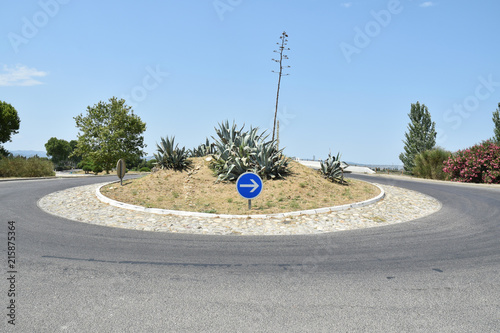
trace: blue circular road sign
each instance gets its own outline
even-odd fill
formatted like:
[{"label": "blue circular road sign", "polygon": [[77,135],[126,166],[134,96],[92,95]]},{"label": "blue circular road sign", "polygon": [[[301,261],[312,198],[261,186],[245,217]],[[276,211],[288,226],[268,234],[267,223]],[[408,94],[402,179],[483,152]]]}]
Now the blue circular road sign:
[{"label": "blue circular road sign", "polygon": [[262,191],[263,187],[263,183],[261,178],[256,174],[252,172],[248,172],[241,174],[237,180],[236,185],[238,193],[245,199],[253,199],[260,195]]}]

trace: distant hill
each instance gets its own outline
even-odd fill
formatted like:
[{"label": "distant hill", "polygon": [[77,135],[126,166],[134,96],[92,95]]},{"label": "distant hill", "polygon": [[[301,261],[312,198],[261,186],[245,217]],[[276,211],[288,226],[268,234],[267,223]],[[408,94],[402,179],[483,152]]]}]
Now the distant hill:
[{"label": "distant hill", "polygon": [[44,151],[23,150],[17,150],[15,151],[8,151],[14,156],[18,156],[31,157],[36,155],[40,157],[47,157],[46,152]]}]

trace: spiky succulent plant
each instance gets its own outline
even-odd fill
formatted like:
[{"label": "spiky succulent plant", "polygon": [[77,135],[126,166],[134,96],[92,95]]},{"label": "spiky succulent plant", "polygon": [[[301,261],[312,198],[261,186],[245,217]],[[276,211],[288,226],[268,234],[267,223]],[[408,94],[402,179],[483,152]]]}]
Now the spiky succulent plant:
[{"label": "spiky succulent plant", "polygon": [[320,161],[320,171],[322,175],[326,178],[338,183],[343,184],[347,184],[345,181],[343,176],[344,170],[349,164],[339,160],[341,156],[339,152],[336,157],[329,153],[328,158],[324,161]]},{"label": "spiky succulent plant", "polygon": [[182,171],[190,168],[191,163],[188,159],[188,154],[185,147],[179,148],[178,145],[174,145],[175,137],[169,138],[168,136],[165,138],[161,138],[160,144],[157,144],[157,154],[154,154],[154,156],[157,161],[157,166],[162,169],[171,169],[179,171]]},{"label": "spiky succulent plant", "polygon": [[260,175],[261,177],[269,179],[283,178],[289,171],[289,164],[290,160],[283,155],[283,149],[278,150],[276,141],[266,141],[268,136],[265,132],[259,133],[258,128],[251,128],[247,131],[244,131],[244,126],[239,129],[234,122],[231,126],[227,120],[219,124],[219,128],[215,128],[217,138],[213,137],[215,144],[215,152],[212,154],[213,160],[211,165],[215,172],[218,176],[218,180],[236,180],[243,173],[251,171]]},{"label": "spiky succulent plant", "polygon": [[212,143],[210,143],[208,138],[206,138],[206,142],[201,144],[197,147],[194,148],[190,150],[188,150],[188,153],[190,157],[202,157],[213,154],[215,151],[214,147],[216,146]]}]

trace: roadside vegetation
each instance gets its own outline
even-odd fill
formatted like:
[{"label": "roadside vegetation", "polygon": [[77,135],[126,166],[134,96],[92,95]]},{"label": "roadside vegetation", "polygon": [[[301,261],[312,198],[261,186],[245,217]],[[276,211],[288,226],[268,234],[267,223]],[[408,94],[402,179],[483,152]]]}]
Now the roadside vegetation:
[{"label": "roadside vegetation", "polygon": [[46,158],[32,157],[28,158],[20,156],[14,157],[6,157],[0,158],[0,177],[40,177],[55,176],[53,168],[53,163]]},{"label": "roadside vegetation", "polygon": [[3,146],[4,143],[12,141],[11,137],[19,132],[20,125],[21,121],[17,111],[12,105],[0,100],[0,177],[33,177],[54,176],[53,163],[46,158],[32,157],[28,158],[19,156],[13,157]]},{"label": "roadside vegetation", "polygon": [[399,158],[403,163],[405,171],[412,173],[415,166],[415,158],[417,155],[426,151],[434,149],[436,142],[435,122],[431,121],[431,116],[426,105],[425,104],[421,104],[417,101],[415,104],[411,104],[411,109],[408,115],[410,119],[408,126],[408,130],[405,134],[404,147],[404,152],[400,154]]},{"label": "roadside vegetation", "polygon": [[56,171],[70,170],[76,167],[82,161],[81,157],[73,154],[76,148],[77,142],[76,140],[67,141],[63,139],[59,139],[55,137],[51,137],[45,145],[47,155],[53,163]]},{"label": "roadside vegetation", "polygon": [[464,150],[461,150],[453,154],[444,164],[444,171],[452,181],[476,183],[500,184],[500,144],[494,143],[488,140],[480,144],[476,145]]},{"label": "roadside vegetation", "polygon": [[421,153],[416,156],[414,163],[413,174],[418,177],[423,178],[439,180],[445,180],[449,178],[444,170],[444,162],[451,156],[451,152],[445,150],[441,148],[435,148],[437,149],[428,150]]},{"label": "roadside vegetation", "polygon": [[20,119],[17,110],[10,104],[0,100],[0,157],[9,155],[9,153],[3,146],[4,143],[12,141],[11,136],[16,134],[19,132],[20,124]]},{"label": "roadside vegetation", "polygon": [[405,152],[400,154],[400,158],[404,165],[404,170],[406,174],[423,178],[473,183],[500,184],[500,103],[491,116],[494,124],[493,137],[471,147],[452,153],[441,148],[435,146],[436,133],[435,128],[435,123],[431,121],[431,116],[426,106],[418,102],[411,105],[411,110],[409,114],[410,120],[408,131],[405,135],[404,148]]},{"label": "roadside vegetation", "polygon": [[98,170],[104,170],[107,174],[115,167],[118,160],[123,159],[128,163],[135,161],[140,160],[144,154],[142,149],[145,147],[143,133],[146,129],[146,124],[133,111],[131,107],[125,104],[125,100],[112,97],[107,102],[101,101],[93,106],[88,106],[86,113],[74,117],[79,133],[75,148],[69,157],[80,156],[84,164],[91,168],[94,173]]}]

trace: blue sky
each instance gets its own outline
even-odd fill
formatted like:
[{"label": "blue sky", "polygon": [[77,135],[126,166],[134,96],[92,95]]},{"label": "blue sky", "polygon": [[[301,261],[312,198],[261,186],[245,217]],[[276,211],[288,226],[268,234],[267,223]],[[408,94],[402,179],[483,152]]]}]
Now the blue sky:
[{"label": "blue sky", "polygon": [[420,102],[427,106],[437,127],[439,145],[452,151],[465,148],[493,136],[492,114],[500,101],[499,30],[500,2],[495,0],[479,1],[420,1],[416,0],[364,1],[289,0],[105,1],[43,0],[39,1],[3,1],[0,16],[0,99],[13,105],[21,117],[21,130],[5,147],[9,150],[43,150],[50,136],[68,140],[76,139],[78,131],[73,117],[85,112],[87,107],[115,96],[123,98],[148,125],[145,133],[146,151],[151,156],[161,137],[176,135],[176,141],[190,149],[214,134],[214,126],[227,119],[264,129],[272,127],[277,85],[277,64],[271,60],[282,32],[288,32],[289,76],[283,77],[279,101],[280,139],[288,156],[325,158],[330,150],[334,153],[341,152],[344,160],[362,163],[399,165],[411,103]]}]

